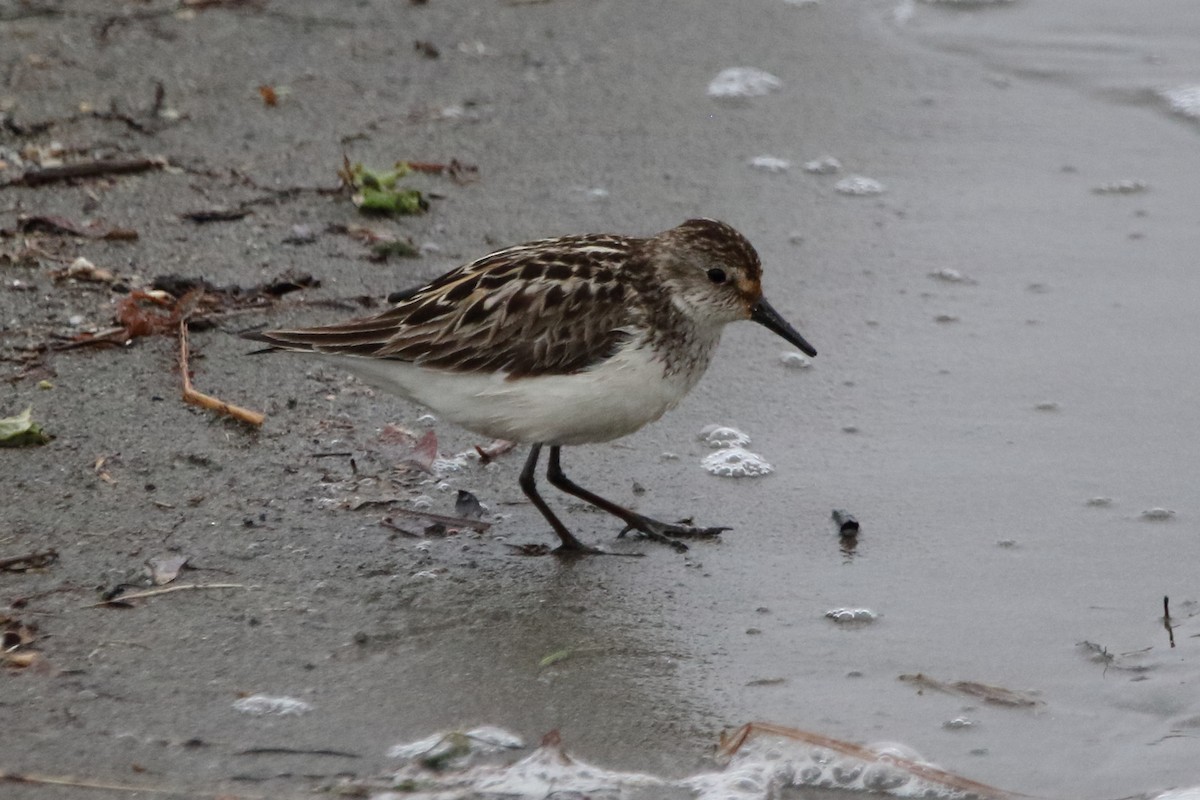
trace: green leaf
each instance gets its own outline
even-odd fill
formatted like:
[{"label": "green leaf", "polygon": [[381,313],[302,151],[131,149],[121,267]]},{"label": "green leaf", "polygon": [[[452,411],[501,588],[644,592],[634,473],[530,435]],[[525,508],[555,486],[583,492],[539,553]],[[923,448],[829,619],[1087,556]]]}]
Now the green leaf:
[{"label": "green leaf", "polygon": [[31,407],[15,417],[0,418],[0,447],[17,447],[41,445],[50,441],[53,437],[44,431],[41,426],[32,420]]},{"label": "green leaf", "polygon": [[380,189],[368,187],[364,187],[352,197],[355,205],[365,212],[369,212],[393,214],[415,214],[422,213],[428,209],[428,203],[417,189]]}]

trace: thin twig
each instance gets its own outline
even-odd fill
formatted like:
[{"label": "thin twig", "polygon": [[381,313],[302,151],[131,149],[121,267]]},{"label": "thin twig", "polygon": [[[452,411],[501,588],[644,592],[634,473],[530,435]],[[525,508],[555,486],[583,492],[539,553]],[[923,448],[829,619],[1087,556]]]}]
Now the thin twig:
[{"label": "thin twig", "polygon": [[245,588],[245,584],[217,583],[215,584],[191,584],[179,585],[125,594],[89,605],[82,608],[95,608],[108,606],[118,603],[122,603],[130,600],[146,598],[175,592],[193,590],[228,589]]},{"label": "thin twig", "polygon": [[104,160],[83,162],[30,170],[7,184],[34,187],[58,181],[112,175],[137,173],[162,168],[167,162],[162,157],[121,160]]},{"label": "thin twig", "polygon": [[193,388],[189,372],[189,354],[187,320],[186,316],[179,321],[179,366],[182,383],[182,394],[184,402],[223,414],[250,425],[261,426],[266,418],[264,414],[227,403],[209,395],[199,392]]}]

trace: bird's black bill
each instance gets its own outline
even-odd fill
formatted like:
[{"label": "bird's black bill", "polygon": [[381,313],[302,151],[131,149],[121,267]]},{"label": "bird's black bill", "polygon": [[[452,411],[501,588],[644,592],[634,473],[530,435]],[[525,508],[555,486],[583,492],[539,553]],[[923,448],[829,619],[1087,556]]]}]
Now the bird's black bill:
[{"label": "bird's black bill", "polygon": [[752,310],[750,318],[788,341],[810,357],[815,357],[817,353],[816,349],[811,345],[787,322],[780,315],[765,299],[760,299]]}]

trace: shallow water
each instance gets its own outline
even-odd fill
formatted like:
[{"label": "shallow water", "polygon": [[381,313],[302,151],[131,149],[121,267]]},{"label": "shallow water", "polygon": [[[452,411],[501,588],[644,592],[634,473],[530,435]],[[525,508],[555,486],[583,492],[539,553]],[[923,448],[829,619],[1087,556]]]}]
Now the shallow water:
[{"label": "shallow water", "polygon": [[[1196,663],[1200,274],[1195,270],[1200,130],[1170,110],[1159,92],[1200,82],[1200,7],[1180,1],[1137,13],[1125,2],[983,4],[969,9],[928,3],[859,8],[876,26],[877,47],[911,47],[929,82],[912,93],[889,97],[881,79],[873,122],[896,136],[887,153],[835,152],[849,171],[868,170],[889,186],[882,203],[864,208],[860,197],[817,212],[818,227],[801,256],[810,263],[855,262],[856,253],[834,253],[821,234],[860,225],[859,259],[839,277],[838,304],[807,316],[820,355],[811,370],[780,375],[762,362],[767,408],[794,407],[795,425],[749,410],[737,422],[755,432],[755,446],[778,467],[751,500],[765,520],[736,545],[705,555],[712,593],[725,599],[708,608],[711,687],[727,709],[858,739],[875,737],[904,741],[959,772],[1012,790],[1093,799],[1193,784],[1199,777],[1200,665]],[[1036,704],[1009,706],[946,690],[921,689],[897,679],[916,672],[943,682],[977,681],[1032,694]],[[821,525],[832,507],[854,512],[863,525],[849,553],[831,525]],[[846,628],[822,616],[832,606],[869,607],[880,615],[872,624]],[[922,122],[896,123],[894,106],[918,99],[927,109]],[[944,75],[976,82],[979,101],[946,93]],[[1168,595],[1175,628],[1172,648],[1163,620],[1163,598]],[[1136,180],[1139,192],[1096,190]],[[870,105],[870,91],[847,100]]]}]

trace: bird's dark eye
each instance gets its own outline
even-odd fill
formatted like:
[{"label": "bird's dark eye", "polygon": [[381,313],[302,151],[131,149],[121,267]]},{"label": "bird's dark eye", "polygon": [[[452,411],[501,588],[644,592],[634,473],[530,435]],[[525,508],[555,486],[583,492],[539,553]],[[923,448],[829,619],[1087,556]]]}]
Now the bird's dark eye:
[{"label": "bird's dark eye", "polygon": [[722,284],[727,280],[727,276],[724,270],[717,268],[708,269],[707,276],[714,284]]}]

